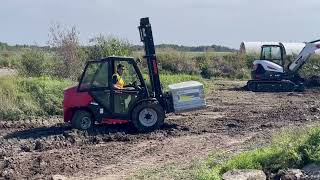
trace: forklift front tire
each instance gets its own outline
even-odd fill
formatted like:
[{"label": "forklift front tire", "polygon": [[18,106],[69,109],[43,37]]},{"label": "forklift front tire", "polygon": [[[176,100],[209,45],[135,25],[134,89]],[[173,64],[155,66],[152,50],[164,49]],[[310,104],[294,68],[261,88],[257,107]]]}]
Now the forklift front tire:
[{"label": "forklift front tire", "polygon": [[71,122],[72,127],[81,130],[88,130],[92,128],[94,122],[91,113],[85,110],[77,110],[74,114],[72,119]]},{"label": "forklift front tire", "polygon": [[148,132],[159,128],[163,125],[165,116],[164,110],[158,102],[146,101],[147,102],[143,102],[137,106],[136,106],[132,112],[132,122],[136,129],[141,132]]}]

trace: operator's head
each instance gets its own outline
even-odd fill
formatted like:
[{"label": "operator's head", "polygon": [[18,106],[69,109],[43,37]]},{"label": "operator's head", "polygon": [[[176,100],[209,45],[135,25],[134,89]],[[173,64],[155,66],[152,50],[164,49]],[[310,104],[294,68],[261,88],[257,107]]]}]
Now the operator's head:
[{"label": "operator's head", "polygon": [[124,65],[120,64],[118,64],[117,67],[117,73],[121,76],[123,73],[124,69]]}]

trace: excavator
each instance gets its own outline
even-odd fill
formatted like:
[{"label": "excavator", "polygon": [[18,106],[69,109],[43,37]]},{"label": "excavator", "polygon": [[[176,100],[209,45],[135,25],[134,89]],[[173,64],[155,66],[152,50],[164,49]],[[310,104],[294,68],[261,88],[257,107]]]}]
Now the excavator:
[{"label": "excavator", "polygon": [[252,80],[247,81],[247,88],[249,91],[260,92],[283,92],[300,91],[304,91],[304,79],[300,76],[298,72],[308,60],[309,60],[310,56],[314,54],[316,50],[320,49],[320,39],[313,41],[305,43],[305,46],[294,60],[287,64],[285,60],[287,59],[286,53],[286,49],[282,43],[274,44],[268,44],[262,45],[261,49],[260,60],[254,60],[251,74]]}]

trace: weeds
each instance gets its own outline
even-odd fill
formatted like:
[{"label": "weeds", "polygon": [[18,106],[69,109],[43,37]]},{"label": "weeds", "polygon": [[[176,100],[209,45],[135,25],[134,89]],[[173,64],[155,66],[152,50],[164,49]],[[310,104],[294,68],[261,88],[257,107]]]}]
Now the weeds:
[{"label": "weeds", "polygon": [[275,136],[271,145],[270,146],[246,152],[244,152],[234,156],[225,162],[221,163],[212,163],[214,160],[210,158],[206,165],[200,169],[197,175],[197,179],[212,179],[216,180],[221,179],[222,174],[230,170],[235,169],[259,169],[265,172],[276,172],[280,169],[291,168],[300,168],[307,164],[314,162],[319,164],[320,160],[320,126],[316,126],[308,129],[297,131],[298,130],[293,130],[289,132],[283,132]]},{"label": "weeds", "polygon": [[16,120],[21,119],[32,116],[43,116],[62,115],[62,111],[63,89],[73,83],[71,81],[63,80],[57,80],[50,78],[46,77],[32,78],[25,78],[19,77],[13,76],[15,77],[4,77],[0,79],[0,98],[1,102],[0,111],[0,119],[12,120]]}]

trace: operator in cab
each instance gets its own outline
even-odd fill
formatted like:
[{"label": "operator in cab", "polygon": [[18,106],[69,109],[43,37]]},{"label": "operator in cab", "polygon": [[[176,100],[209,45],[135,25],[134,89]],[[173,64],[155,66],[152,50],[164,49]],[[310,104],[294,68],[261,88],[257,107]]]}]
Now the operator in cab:
[{"label": "operator in cab", "polygon": [[[123,93],[125,94],[118,94],[114,96],[114,102],[115,112],[118,113],[122,114],[127,112],[129,108],[129,105],[133,98],[132,95],[127,94]],[[126,87],[125,81],[123,80],[124,70],[125,70],[124,65],[118,63],[116,73],[112,76],[113,88],[119,90],[134,90],[134,88],[132,87]]]},{"label": "operator in cab", "polygon": [[112,77],[113,84],[113,88],[118,89],[124,89],[125,83],[125,82],[122,77],[124,70],[125,70],[123,65],[122,64],[118,64],[117,66],[117,70],[115,74]]}]

